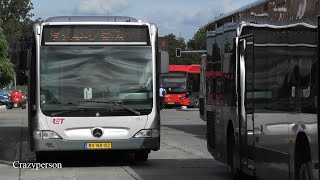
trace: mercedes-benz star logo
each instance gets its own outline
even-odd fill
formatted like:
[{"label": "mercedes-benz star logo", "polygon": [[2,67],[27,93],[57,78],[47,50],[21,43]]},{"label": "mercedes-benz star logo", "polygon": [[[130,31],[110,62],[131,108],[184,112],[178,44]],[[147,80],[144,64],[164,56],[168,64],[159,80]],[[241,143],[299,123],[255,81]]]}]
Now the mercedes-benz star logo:
[{"label": "mercedes-benz star logo", "polygon": [[103,135],[103,131],[101,129],[97,128],[95,128],[92,132],[93,136],[99,138]]}]

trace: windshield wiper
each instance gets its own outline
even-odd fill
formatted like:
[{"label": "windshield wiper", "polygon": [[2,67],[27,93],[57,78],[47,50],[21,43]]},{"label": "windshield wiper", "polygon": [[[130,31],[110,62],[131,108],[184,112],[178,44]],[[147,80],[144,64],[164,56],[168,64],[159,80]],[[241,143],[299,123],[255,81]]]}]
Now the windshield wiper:
[{"label": "windshield wiper", "polygon": [[100,101],[88,100],[86,101],[80,101],[83,102],[92,102],[97,103],[112,104],[118,106],[137,115],[140,116],[141,114],[142,113],[131,108],[121,105],[120,103],[124,102],[122,101]]},{"label": "windshield wiper", "polygon": [[84,108],[76,108],[78,109],[64,110],[58,112],[52,113],[51,112],[51,117],[64,114],[66,113],[77,112],[85,111],[88,109]]}]

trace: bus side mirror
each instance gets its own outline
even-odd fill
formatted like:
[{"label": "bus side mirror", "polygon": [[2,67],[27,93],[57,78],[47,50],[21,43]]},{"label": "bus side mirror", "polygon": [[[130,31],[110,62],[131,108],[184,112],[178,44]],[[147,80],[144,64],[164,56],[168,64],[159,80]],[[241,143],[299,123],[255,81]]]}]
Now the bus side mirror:
[{"label": "bus side mirror", "polygon": [[160,61],[160,72],[161,74],[168,73],[169,73],[169,53],[166,51],[159,51]]},{"label": "bus side mirror", "polygon": [[30,69],[31,58],[32,56],[32,51],[30,50],[25,50],[27,51],[22,51],[20,54],[20,68],[22,69],[26,69],[26,70]]}]

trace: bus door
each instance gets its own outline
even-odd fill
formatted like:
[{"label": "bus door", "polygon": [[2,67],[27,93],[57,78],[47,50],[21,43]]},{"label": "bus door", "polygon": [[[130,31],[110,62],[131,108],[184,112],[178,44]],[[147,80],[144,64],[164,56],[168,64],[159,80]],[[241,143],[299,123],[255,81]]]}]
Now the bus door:
[{"label": "bus door", "polygon": [[206,87],[206,81],[205,83],[206,77],[206,60],[207,56],[206,55],[202,55],[201,58],[201,63],[200,68],[201,66],[200,75],[200,90],[199,94],[200,108],[199,106],[200,118],[204,120],[205,120],[206,117],[204,111],[205,113],[204,107],[205,109],[205,99],[206,91],[205,93]]},{"label": "bus door", "polygon": [[[320,16],[318,16],[318,61],[317,65],[318,63],[318,68],[317,77],[320,77],[320,62],[319,64],[320,58],[320,42],[319,44],[320,40]],[[320,151],[320,121],[319,123],[320,115],[320,111],[318,110],[318,115],[317,119],[318,131],[317,129],[318,137],[318,165],[319,167]],[[318,89],[317,96],[316,101],[317,99],[317,107],[318,107],[317,109],[319,109],[320,102],[319,101],[320,97],[319,99],[320,90],[319,83],[319,79],[317,83],[316,83],[318,87],[316,88]],[[319,176],[318,178],[320,179],[320,168],[318,168],[318,176]]]},{"label": "bus door", "polygon": [[36,106],[37,98],[36,100],[37,90],[37,79],[38,73],[37,75],[36,54],[36,50],[35,41],[31,51],[29,49],[28,54],[29,55],[25,57],[23,57],[27,59],[23,59],[28,63],[29,74],[28,83],[28,142],[29,148],[32,152],[33,150],[34,145],[33,138],[33,121],[35,120],[36,114]]},{"label": "bus door", "polygon": [[254,133],[253,129],[254,125],[254,114],[253,116],[254,108],[254,91],[253,93],[254,73],[254,56],[253,35],[247,35],[245,36],[238,37],[238,74],[239,72],[238,80],[238,98],[239,123],[240,145],[240,162],[242,170],[250,172],[254,169],[253,153],[254,141]]}]

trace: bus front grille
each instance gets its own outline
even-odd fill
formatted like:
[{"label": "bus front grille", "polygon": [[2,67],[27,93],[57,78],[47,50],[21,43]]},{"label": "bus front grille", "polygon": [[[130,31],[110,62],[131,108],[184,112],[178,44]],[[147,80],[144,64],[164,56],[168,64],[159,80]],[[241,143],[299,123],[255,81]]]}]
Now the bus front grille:
[{"label": "bus front grille", "polygon": [[207,139],[208,145],[212,148],[216,148],[215,135],[215,113],[210,111],[207,111]]}]

